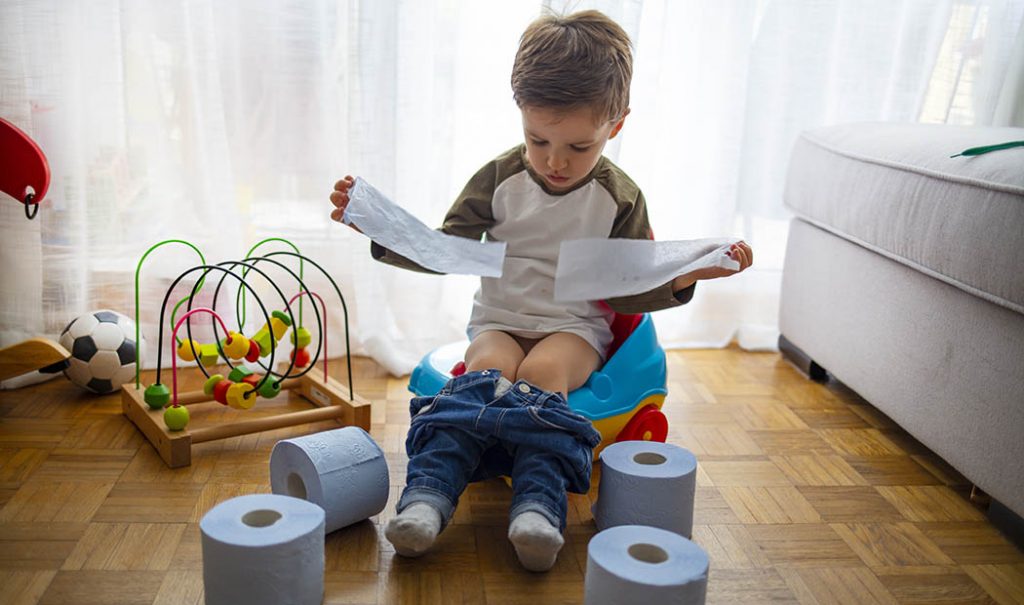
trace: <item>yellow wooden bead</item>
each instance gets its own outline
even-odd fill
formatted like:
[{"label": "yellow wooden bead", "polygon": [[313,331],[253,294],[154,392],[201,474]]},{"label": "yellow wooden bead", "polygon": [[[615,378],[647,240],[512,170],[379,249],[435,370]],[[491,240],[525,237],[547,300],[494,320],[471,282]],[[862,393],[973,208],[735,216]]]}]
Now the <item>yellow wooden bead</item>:
[{"label": "yellow wooden bead", "polygon": [[202,347],[200,343],[187,339],[183,339],[178,347],[177,351],[178,357],[184,361],[194,361],[196,358],[196,353],[200,352]]},{"label": "yellow wooden bead", "polygon": [[286,332],[289,326],[285,322],[280,319],[276,317],[271,317],[271,323],[272,329],[275,340],[280,341]]},{"label": "yellow wooden bead", "polygon": [[242,359],[249,352],[249,339],[240,333],[230,331],[228,337],[223,344],[223,351],[230,359],[235,360]]},{"label": "yellow wooden bead", "polygon": [[226,395],[227,404],[231,407],[237,409],[248,409],[254,406],[257,396],[255,393],[245,398],[245,394],[254,391],[253,385],[243,382],[232,384],[228,389]]}]

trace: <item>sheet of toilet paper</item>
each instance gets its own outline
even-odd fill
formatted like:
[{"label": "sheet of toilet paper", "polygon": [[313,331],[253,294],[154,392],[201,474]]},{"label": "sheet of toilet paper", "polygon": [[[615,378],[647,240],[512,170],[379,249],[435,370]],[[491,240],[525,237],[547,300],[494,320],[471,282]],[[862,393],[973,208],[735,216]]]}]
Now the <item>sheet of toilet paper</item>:
[{"label": "sheet of toilet paper", "polygon": [[670,444],[647,441],[623,441],[605,448],[600,455],[602,470],[597,501],[593,507],[595,523],[600,530],[621,525],[646,525],[671,531],[688,538],[692,533],[697,461],[695,456],[686,449]]},{"label": "sheet of toilet paper", "polygon": [[410,213],[396,204],[358,176],[349,191],[350,200],[342,219],[347,224],[354,224],[373,241],[429,269],[448,274],[465,274],[492,277],[501,277],[506,247],[505,242],[481,242],[462,237],[452,236],[430,228]]},{"label": "sheet of toilet paper", "polygon": [[206,605],[277,605],[281,603],[292,603],[298,605],[317,605],[323,600],[325,514],[321,508],[307,501],[274,494],[252,494],[231,499],[214,506],[200,521],[205,601]]},{"label": "sheet of toilet paper", "polygon": [[326,532],[330,533],[340,528],[364,520],[381,512],[387,503],[390,485],[388,468],[383,452],[366,431],[358,427],[350,426],[277,442],[272,451],[270,461],[271,492],[306,499],[326,510]]},{"label": "sheet of toilet paper", "polygon": [[610,239],[597,239],[566,240],[561,244],[556,272],[554,297],[556,301],[598,300],[642,293],[663,285],[678,276],[701,268],[716,267],[739,270],[739,263],[726,255],[730,245],[739,240],[718,238],[678,241],[660,241],[614,238]]},{"label": "sheet of toilet paper", "polygon": [[699,546],[679,535],[656,528],[640,526],[620,526],[599,532],[589,543],[585,583],[585,604],[590,605],[607,605],[627,603],[643,603],[663,605],[702,605],[705,601],[709,563],[707,555]]}]

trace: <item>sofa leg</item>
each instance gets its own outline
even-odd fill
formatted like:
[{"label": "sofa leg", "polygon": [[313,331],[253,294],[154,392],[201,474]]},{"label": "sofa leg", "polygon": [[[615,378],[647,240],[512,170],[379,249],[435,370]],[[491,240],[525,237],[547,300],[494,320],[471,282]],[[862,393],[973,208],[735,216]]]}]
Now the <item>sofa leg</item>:
[{"label": "sofa leg", "polygon": [[780,334],[778,342],[779,349],[785,359],[789,361],[812,380],[819,382],[824,382],[828,380],[828,375],[827,370],[819,365],[802,350],[786,338],[784,335]]}]

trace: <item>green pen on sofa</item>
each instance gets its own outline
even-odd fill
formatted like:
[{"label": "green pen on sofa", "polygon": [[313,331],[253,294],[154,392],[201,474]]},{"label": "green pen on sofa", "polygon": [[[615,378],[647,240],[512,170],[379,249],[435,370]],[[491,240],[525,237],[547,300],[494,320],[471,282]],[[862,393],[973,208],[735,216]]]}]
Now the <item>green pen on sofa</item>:
[{"label": "green pen on sofa", "polygon": [[950,156],[950,158],[954,158],[962,156],[976,156],[991,152],[1018,147],[1024,147],[1024,141],[1012,141],[1004,143],[992,145],[975,147],[967,149],[955,155]]}]

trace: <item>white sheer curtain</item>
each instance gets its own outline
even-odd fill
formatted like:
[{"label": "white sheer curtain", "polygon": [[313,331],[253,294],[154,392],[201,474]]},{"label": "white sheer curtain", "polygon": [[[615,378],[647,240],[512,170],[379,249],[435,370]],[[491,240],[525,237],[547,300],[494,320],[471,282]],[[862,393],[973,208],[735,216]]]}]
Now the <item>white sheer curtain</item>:
[{"label": "white sheer curtain", "polygon": [[[691,306],[654,315],[665,346],[721,346],[736,336],[748,348],[773,346],[786,223],[780,193],[790,145],[802,128],[856,120],[899,120],[983,124],[1021,120],[1024,0],[840,0],[516,2],[361,0],[24,1],[0,2],[0,114],[35,137],[49,157],[54,183],[37,220],[27,222],[18,203],[0,201],[0,344],[55,333],[80,312],[106,306],[132,315],[134,265],[149,245],[167,237],[192,240],[211,262],[241,259],[254,243],[268,237],[288,237],[336,278],[348,301],[354,350],[372,355],[394,373],[406,373],[429,348],[462,337],[476,283],[472,278],[422,276],[374,263],[364,238],[327,219],[332,182],[345,174],[360,174],[429,224],[436,224],[465,181],[482,163],[522,139],[507,80],[519,34],[545,5],[562,12],[596,7],[621,22],[634,39],[636,55],[631,117],[607,154],[635,178],[647,195],[656,235],[662,240],[736,234],[755,246],[756,266],[738,277],[702,284]],[[198,260],[189,250],[170,247],[153,256],[143,270],[141,311],[147,340],[154,342],[161,300],[170,281]],[[332,355],[339,352],[341,311],[328,297]],[[311,288],[327,293],[327,281],[308,272]]]}]

